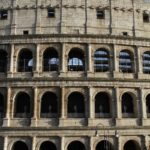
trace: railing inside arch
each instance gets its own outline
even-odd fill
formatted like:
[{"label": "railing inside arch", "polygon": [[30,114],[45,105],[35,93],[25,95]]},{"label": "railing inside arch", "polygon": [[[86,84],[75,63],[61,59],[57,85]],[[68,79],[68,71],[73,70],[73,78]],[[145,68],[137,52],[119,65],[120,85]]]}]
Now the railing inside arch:
[{"label": "railing inside arch", "polygon": [[46,71],[58,71],[59,65],[59,59],[57,58],[52,58],[50,59],[44,59],[43,62],[43,70]]},{"label": "railing inside arch", "polygon": [[148,53],[144,53],[143,56],[143,73],[148,74],[150,74],[150,54]]},{"label": "railing inside arch", "polygon": [[21,59],[23,60],[19,60],[18,65],[18,71],[21,72],[31,72],[33,68],[33,59]]}]

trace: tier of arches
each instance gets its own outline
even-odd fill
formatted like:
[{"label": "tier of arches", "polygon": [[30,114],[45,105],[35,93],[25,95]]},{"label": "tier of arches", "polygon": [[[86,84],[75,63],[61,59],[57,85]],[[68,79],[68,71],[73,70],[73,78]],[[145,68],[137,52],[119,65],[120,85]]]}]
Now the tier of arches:
[{"label": "tier of arches", "polygon": [[[112,70],[112,58],[111,60],[112,55],[108,49],[104,48],[97,48],[91,56],[92,60],[92,64],[94,72],[107,72]],[[71,48],[67,55],[66,66],[68,71],[86,71],[86,64],[88,64],[86,56],[87,55],[81,48],[73,47],[75,48]],[[56,71],[58,71],[62,68],[60,68],[62,61],[60,57],[61,55],[56,48],[52,47],[50,47],[45,49],[43,53],[41,55],[42,63],[41,67],[43,72]],[[17,71],[20,72],[32,72],[34,68],[33,67],[35,63],[35,58],[33,53],[31,49],[27,48],[23,48],[18,52],[16,65],[17,67]],[[135,55],[132,51],[127,49],[122,49],[124,50],[120,50],[118,57],[118,58],[115,59],[118,60],[118,69],[120,72],[127,73],[134,73],[136,68],[135,66],[136,64],[135,59]],[[148,51],[143,52],[142,57],[142,62],[141,60],[142,66],[141,64],[142,68],[144,74],[149,74],[150,72],[150,50],[146,50]],[[8,63],[8,55],[6,51],[2,49],[0,51],[0,72],[6,72]],[[66,59],[66,56],[65,58],[62,59]]]},{"label": "tier of arches", "polygon": [[[72,91],[66,98],[65,102],[65,106],[68,118],[82,118],[87,117],[87,112],[88,108],[87,101],[87,97],[82,93],[78,91]],[[39,113],[40,118],[55,118],[59,117],[61,105],[61,100],[58,95],[54,92],[50,91],[45,91],[47,92],[44,92],[39,100],[39,105],[38,103],[39,111],[40,115]],[[33,117],[34,111],[34,101],[31,95],[26,92],[22,91],[19,91],[15,96],[13,102],[13,117],[16,118],[29,118]],[[112,116],[112,111],[117,107],[113,107],[113,102],[111,97],[107,92],[101,91],[102,92],[97,92],[97,93],[93,99],[94,105],[93,113],[95,114],[95,118],[111,118]],[[138,109],[137,100],[136,96],[133,93],[129,92],[125,92],[121,95],[121,99],[120,99],[122,118],[136,118],[138,113]],[[2,94],[0,92],[0,117],[3,118],[6,116],[7,102],[6,97]],[[147,116],[149,119],[150,115],[150,94],[147,94],[145,101]]]},{"label": "tier of arches", "polygon": [[[96,145],[95,150],[115,150],[115,146],[109,141],[104,139],[104,140],[99,141]],[[71,142],[67,145],[67,150],[85,150],[87,149],[85,144],[83,142],[76,140],[75,140]],[[123,146],[123,150],[141,150],[140,146],[138,142],[134,140],[128,140]],[[47,149],[57,150],[57,148],[56,144],[50,141],[45,141],[41,143],[38,149],[39,150],[49,150]],[[21,150],[19,149],[25,150],[29,150],[29,148],[28,144],[25,143],[27,142],[21,141],[16,141],[13,145],[11,149],[12,150]]]}]

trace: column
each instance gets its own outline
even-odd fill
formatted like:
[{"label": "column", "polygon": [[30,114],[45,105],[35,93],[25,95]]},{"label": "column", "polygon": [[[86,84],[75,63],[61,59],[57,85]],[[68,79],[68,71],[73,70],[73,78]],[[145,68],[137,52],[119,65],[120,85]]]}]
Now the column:
[{"label": "column", "polygon": [[141,104],[141,111],[142,119],[146,119],[147,118],[146,105],[146,101],[144,97],[144,89],[140,88],[139,87],[140,99],[139,97]]},{"label": "column", "polygon": [[121,106],[121,102],[119,94],[119,88],[117,87],[115,87],[115,92],[114,90],[115,94],[114,92],[116,103],[116,115],[117,119],[121,119],[121,115],[122,117],[121,113],[122,115]]},{"label": "column", "polygon": [[94,112],[95,109],[94,108],[94,100],[92,99],[93,91],[92,87],[89,86],[88,89],[89,105],[89,118],[91,119],[95,118],[94,117],[95,110]]},{"label": "column", "polygon": [[10,120],[13,116],[13,115],[12,111],[13,113],[12,109],[12,105],[13,101],[12,103],[11,91],[11,87],[8,87],[7,92],[7,100],[6,113],[6,118],[4,119],[3,126],[10,126]]},{"label": "column", "polygon": [[42,64],[44,64],[40,61],[42,56],[40,56],[40,44],[37,44],[36,47],[35,60],[35,66],[34,64],[35,68],[35,73],[43,72],[42,71]]},{"label": "column", "polygon": [[31,126],[37,126],[38,113],[39,113],[37,108],[38,102],[38,88],[37,87],[33,87],[33,93],[34,91],[33,97],[33,101],[34,99],[33,104],[33,117],[31,122]]},{"label": "column", "polygon": [[137,72],[137,73],[141,73],[142,74],[143,73],[142,68],[143,68],[142,63],[142,57],[140,52],[141,52],[137,46],[135,46],[136,50],[135,50],[137,57],[136,55],[137,59],[136,60],[137,64],[136,62],[137,68],[136,66]]},{"label": "column", "polygon": [[37,6],[36,11],[36,17],[35,30],[35,34],[41,34],[41,8],[37,7],[41,5],[41,0],[37,0],[36,8]]},{"label": "column", "polygon": [[8,136],[4,137],[4,145],[2,146],[4,146],[3,150],[8,150],[8,137],[6,137]]},{"label": "column", "polygon": [[122,150],[121,139],[121,137],[118,137],[117,140],[117,150]]},{"label": "column", "polygon": [[143,147],[148,149],[145,150],[149,150],[150,148],[150,140],[148,135],[146,135],[144,136],[144,140]]},{"label": "column", "polygon": [[[61,112],[60,116],[62,119],[66,118],[66,114],[65,103],[65,87],[61,87]],[[66,107],[67,107],[67,106],[66,105]]]},{"label": "column", "polygon": [[114,72],[119,72],[119,64],[118,66],[119,62],[117,51],[117,46],[115,45],[113,45],[113,57],[112,61],[113,59],[114,68]]},{"label": "column", "polygon": [[67,56],[65,54],[65,48],[66,48],[64,43],[62,43],[62,49],[61,58],[60,62],[61,60],[60,67],[60,73],[62,73],[66,72],[66,67],[67,69],[66,65],[67,67],[66,61],[67,63]]},{"label": "column", "polygon": [[65,137],[61,137],[61,144],[60,148],[61,150],[65,150],[65,144],[66,146],[65,141]]},{"label": "column", "polygon": [[[94,150],[94,145],[93,144],[94,137],[89,137],[90,138],[90,142],[89,142],[89,150]],[[94,131],[95,132],[95,131]],[[95,133],[94,134],[95,134]]]},{"label": "column", "polygon": [[36,150],[36,137],[33,137],[32,140],[32,150]]},{"label": "column", "polygon": [[88,60],[86,60],[87,64],[87,69],[89,73],[93,72],[94,68],[93,69],[94,65],[92,61],[92,49],[90,44],[87,45],[87,49],[88,53],[87,51],[88,57],[87,56]]}]

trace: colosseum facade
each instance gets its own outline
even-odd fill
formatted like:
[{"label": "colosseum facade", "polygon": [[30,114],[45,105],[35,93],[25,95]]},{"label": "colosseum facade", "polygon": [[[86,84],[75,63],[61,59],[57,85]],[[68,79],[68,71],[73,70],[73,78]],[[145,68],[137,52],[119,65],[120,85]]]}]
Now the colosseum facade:
[{"label": "colosseum facade", "polygon": [[0,150],[46,150],[50,149],[55,150],[150,150],[150,0],[0,0]]}]

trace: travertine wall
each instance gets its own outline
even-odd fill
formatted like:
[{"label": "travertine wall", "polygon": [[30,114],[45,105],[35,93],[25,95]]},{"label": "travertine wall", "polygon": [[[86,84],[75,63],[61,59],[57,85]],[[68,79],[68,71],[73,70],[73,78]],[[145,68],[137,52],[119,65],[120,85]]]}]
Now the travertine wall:
[{"label": "travertine wall", "polygon": [[[123,35],[123,32],[128,32],[128,36],[146,37],[150,37],[150,23],[143,23],[143,12],[149,13],[150,4],[145,2],[142,0],[137,1],[131,0],[109,0],[103,1],[98,0],[70,1],[66,0],[48,1],[43,0],[23,1],[16,0],[10,1],[4,1],[0,0],[0,5],[1,9],[5,9],[8,10],[8,20],[0,20],[0,34],[3,35],[8,34],[6,35],[13,34],[23,34],[23,30],[28,30],[30,34],[56,34],[60,33],[69,34],[98,34]],[[105,10],[105,19],[96,19],[96,9],[100,8]],[[47,8],[49,7],[55,8],[55,18],[47,18]]]}]

